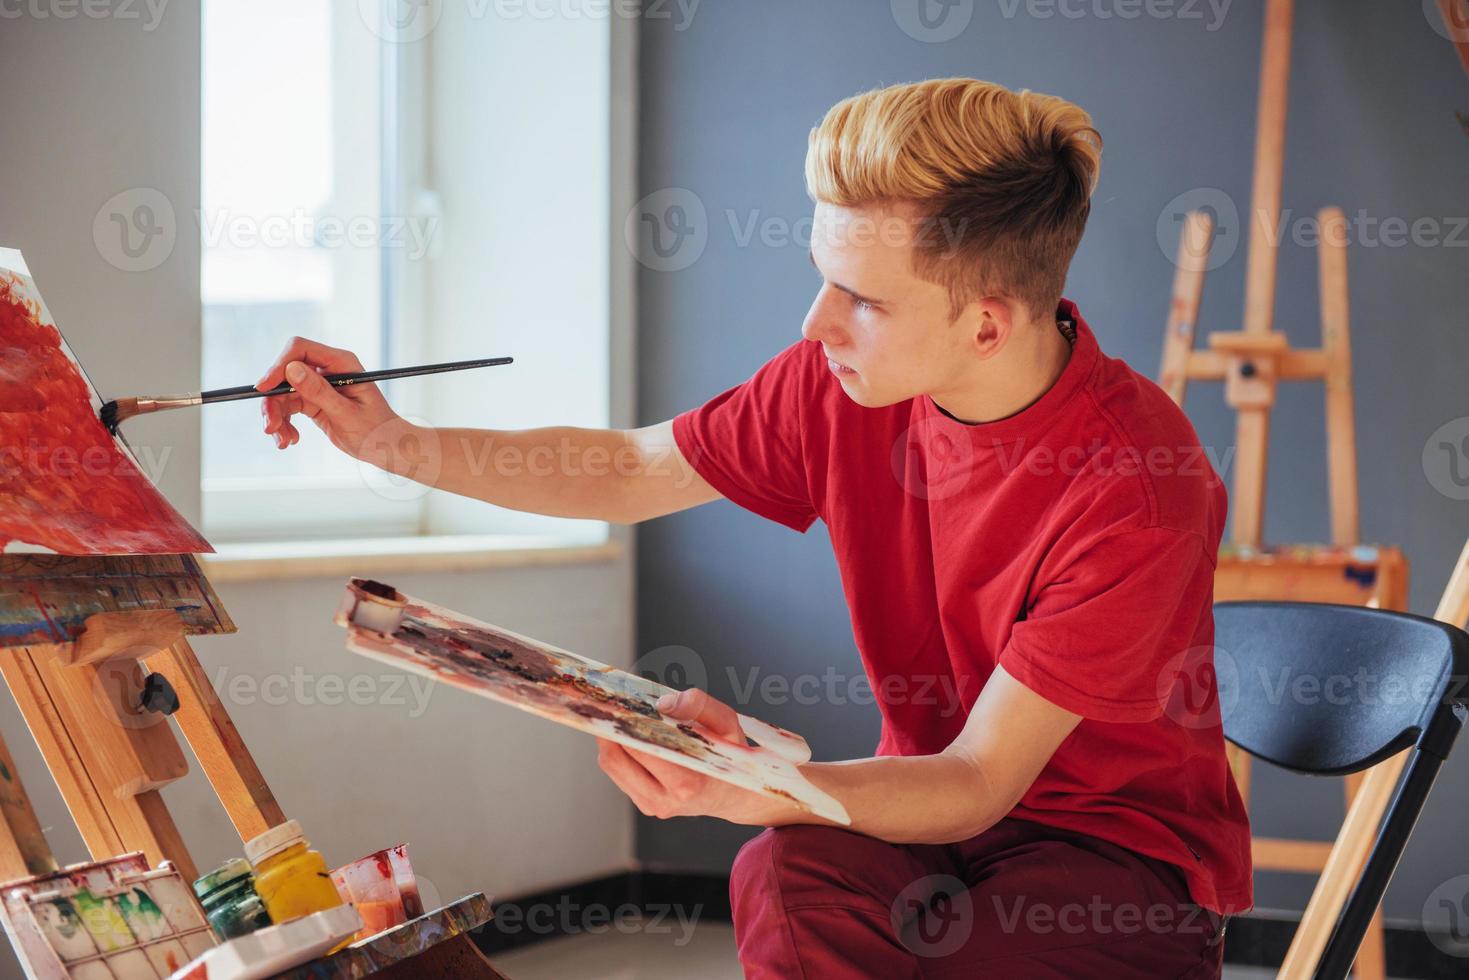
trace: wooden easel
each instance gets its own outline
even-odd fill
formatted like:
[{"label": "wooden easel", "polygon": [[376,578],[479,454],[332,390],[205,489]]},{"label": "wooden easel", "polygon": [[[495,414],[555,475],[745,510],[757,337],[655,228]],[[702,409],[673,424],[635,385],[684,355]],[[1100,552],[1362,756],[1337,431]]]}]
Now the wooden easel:
[{"label": "wooden easel", "polygon": [[[192,555],[65,558],[50,555],[0,555],[0,609],[12,620],[0,635],[0,669],[94,860],[142,850],[152,866],[170,860],[190,882],[198,871],[158,791],[186,773],[188,764],[167,720],[172,713],[243,842],[285,821],[285,817],[188,642],[186,634],[234,633],[235,626]],[[349,948],[313,976],[435,975],[502,980],[466,935],[489,918],[489,906],[481,894],[464,899],[386,934],[380,950]],[[0,739],[0,882],[55,870],[57,866],[8,750]]]},{"label": "wooden easel", "polygon": [[[13,609],[17,592],[31,595],[45,629],[0,652],[0,670],[34,738],[91,855],[97,860],[133,850],[144,851],[152,865],[170,859],[189,881],[198,876],[196,868],[158,791],[187,772],[187,762],[164,714],[139,708],[146,673],[157,672],[178,691],[177,721],[241,838],[248,839],[286,819],[193,653],[184,634],[229,633],[236,629],[192,556],[95,558],[12,555],[0,557],[1,601]],[[22,814],[20,824],[0,827],[0,876],[7,880],[46,869],[31,866],[41,855],[44,843],[16,836],[30,825]]]},{"label": "wooden easel", "polygon": [[[1404,752],[1369,770],[1360,781],[1340,831],[1327,856],[1324,867],[1278,975],[1284,979],[1309,977],[1316,969],[1353,888],[1362,873],[1383,820],[1403,772],[1408,752]],[[1436,620],[1469,629],[1469,541],[1465,544],[1434,613]],[[1452,30],[1454,43],[1463,66],[1469,72],[1469,0],[1438,0],[1442,16]],[[1380,911],[1373,923],[1374,929],[1380,925]]]},{"label": "wooden easel", "polygon": [[[1221,551],[1215,579],[1215,600],[1268,599],[1359,604],[1402,610],[1407,606],[1408,563],[1399,548],[1360,546],[1351,368],[1345,217],[1338,207],[1320,210],[1319,278],[1322,342],[1320,349],[1295,349],[1273,325],[1280,212],[1293,7],[1292,0],[1270,0],[1265,14],[1243,325],[1243,330],[1209,333],[1207,349],[1194,350],[1196,326],[1213,229],[1209,215],[1193,211],[1183,223],[1163,352],[1159,383],[1182,408],[1189,380],[1224,381],[1226,402],[1237,412],[1231,546]],[[1266,548],[1262,544],[1270,417],[1279,381],[1319,381],[1324,383],[1332,544]],[[1252,848],[1255,868],[1312,873],[1325,869],[1333,847],[1324,842],[1255,837]],[[1365,936],[1355,966],[1362,980],[1381,980],[1386,976],[1380,908]],[[1230,746],[1230,760],[1242,797],[1249,803],[1250,756]],[[1345,780],[1349,810],[1371,777],[1360,773]],[[1281,969],[1280,977],[1305,976],[1314,968],[1315,959],[1303,970],[1299,961]]]}]

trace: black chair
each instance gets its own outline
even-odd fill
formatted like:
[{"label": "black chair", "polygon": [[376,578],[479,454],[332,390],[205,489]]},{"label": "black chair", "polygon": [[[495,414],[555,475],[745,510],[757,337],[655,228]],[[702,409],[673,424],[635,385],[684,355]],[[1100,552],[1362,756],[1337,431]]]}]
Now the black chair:
[{"label": "black chair", "polygon": [[1469,634],[1451,625],[1418,616],[1352,606],[1273,602],[1225,602],[1215,605],[1216,664],[1225,737],[1250,754],[1287,769],[1311,775],[1342,775],[1364,770],[1408,748],[1413,749],[1362,874],[1325,949],[1315,976],[1335,980],[1346,976],[1369,923],[1385,891],[1440,768],[1464,723],[1469,662]]}]

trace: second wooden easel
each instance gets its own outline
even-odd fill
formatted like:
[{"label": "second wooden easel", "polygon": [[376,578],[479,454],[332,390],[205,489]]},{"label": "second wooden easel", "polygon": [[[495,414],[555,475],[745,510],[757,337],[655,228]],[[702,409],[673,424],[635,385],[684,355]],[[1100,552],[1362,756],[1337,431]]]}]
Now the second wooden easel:
[{"label": "second wooden easel", "polygon": [[[1193,347],[1213,232],[1211,219],[1200,211],[1187,214],[1182,228],[1160,373],[1160,384],[1181,407],[1190,380],[1224,381],[1226,402],[1237,412],[1230,546],[1221,551],[1215,582],[1215,600],[1264,599],[1360,604],[1400,610],[1407,606],[1408,563],[1399,548],[1360,545],[1345,218],[1339,207],[1319,211],[1319,281],[1322,341],[1319,349],[1297,349],[1273,326],[1293,12],[1292,0],[1270,0],[1265,14],[1242,330],[1209,333],[1205,350]],[[1332,545],[1301,545],[1267,548],[1262,543],[1271,412],[1280,381],[1318,381],[1324,383]],[[1333,846],[1326,842],[1255,837],[1251,845],[1256,869],[1316,873],[1324,870]],[[1380,909],[1360,948],[1355,971],[1364,980],[1382,980],[1386,973]],[[1231,746],[1230,759],[1242,797],[1249,800],[1250,758]],[[1346,778],[1346,802],[1350,809],[1368,775]],[[1304,976],[1299,961],[1280,972],[1282,977]]]}]

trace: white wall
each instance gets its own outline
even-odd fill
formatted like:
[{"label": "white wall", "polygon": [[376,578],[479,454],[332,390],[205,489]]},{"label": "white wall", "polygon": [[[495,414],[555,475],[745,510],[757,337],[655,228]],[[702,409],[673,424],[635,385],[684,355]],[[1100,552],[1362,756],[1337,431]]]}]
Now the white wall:
[{"label": "white wall", "polygon": [[[340,631],[328,622],[341,582],[309,580],[223,585],[219,591],[241,631],[236,636],[201,638],[194,645],[280,801],[332,863],[399,841],[410,841],[415,867],[446,897],[477,889],[502,896],[627,865],[632,855],[632,809],[596,769],[594,747],[587,738],[448,689],[432,690],[419,717],[411,687],[391,691],[376,663],[344,653]],[[199,231],[193,215],[199,198],[199,16],[196,3],[174,2],[154,21],[146,4],[128,5],[139,19],[23,16],[0,21],[0,90],[7,94],[5,132],[0,141],[0,243],[22,249],[54,315],[104,397],[197,387],[199,368]],[[604,565],[392,577],[400,588],[616,664],[632,661],[631,546],[622,558]],[[109,197],[139,186],[159,189],[175,207],[178,238],[168,258],[149,271],[124,272],[109,264],[92,238],[93,218]],[[159,481],[166,494],[189,518],[198,520],[199,418],[186,411],[140,420],[129,428],[134,448],[168,456]],[[59,858],[80,861],[86,853],[11,699],[0,695],[0,725]],[[239,853],[238,842],[198,768],[164,793],[200,867]],[[609,288],[617,318],[611,361],[625,372],[632,361],[627,297],[616,274]],[[375,705],[321,704],[347,691],[358,676],[381,695]],[[630,377],[618,377],[611,393],[614,423],[629,421]],[[286,703],[267,703],[259,684],[272,676],[270,701],[285,690]],[[18,975],[5,950],[0,975]],[[627,114],[625,66],[621,112]],[[506,93],[485,90],[484,102]]]}]

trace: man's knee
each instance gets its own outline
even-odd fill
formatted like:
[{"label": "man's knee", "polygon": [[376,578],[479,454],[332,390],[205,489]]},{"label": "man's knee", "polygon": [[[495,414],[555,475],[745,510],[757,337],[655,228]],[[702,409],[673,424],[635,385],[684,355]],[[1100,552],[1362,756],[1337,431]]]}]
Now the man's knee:
[{"label": "man's knee", "polygon": [[776,901],[785,906],[838,903],[866,892],[873,873],[894,862],[896,846],[866,836],[835,828],[813,825],[794,825],[767,829],[742,847],[735,859],[731,873],[731,899],[737,911],[743,905]]}]

